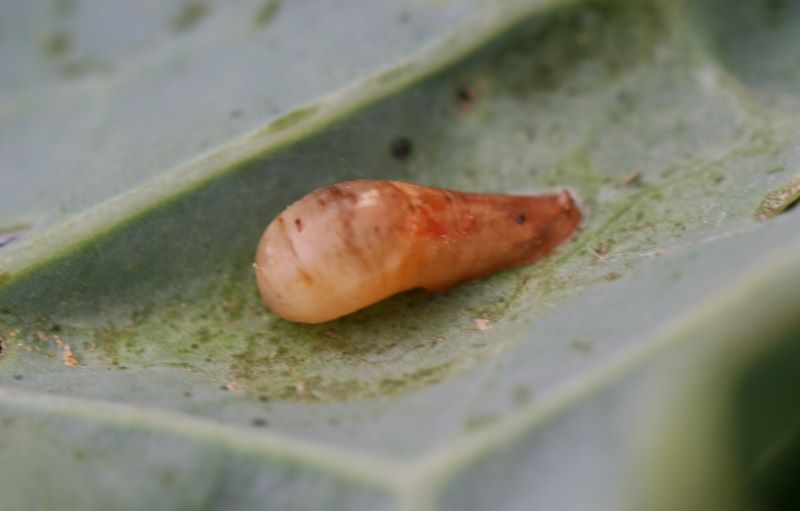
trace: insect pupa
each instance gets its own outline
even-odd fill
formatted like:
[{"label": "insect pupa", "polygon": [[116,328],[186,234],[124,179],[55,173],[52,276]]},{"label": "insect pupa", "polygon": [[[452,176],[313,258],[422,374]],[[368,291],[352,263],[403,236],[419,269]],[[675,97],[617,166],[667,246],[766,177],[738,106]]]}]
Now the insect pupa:
[{"label": "insect pupa", "polygon": [[270,223],[259,242],[254,265],[259,289],[266,306],[287,320],[308,323],[320,323],[351,313],[397,293],[416,288],[437,291],[445,290],[463,282],[540,259],[572,236],[581,221],[581,213],[569,191],[549,195],[521,196],[464,193],[397,181],[355,180],[334,185],[313,191],[288,207]]}]

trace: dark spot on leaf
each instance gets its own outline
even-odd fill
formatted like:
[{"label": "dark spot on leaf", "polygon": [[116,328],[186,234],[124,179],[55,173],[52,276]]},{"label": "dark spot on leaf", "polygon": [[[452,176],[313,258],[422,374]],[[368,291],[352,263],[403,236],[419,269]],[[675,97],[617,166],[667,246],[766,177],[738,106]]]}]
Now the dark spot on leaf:
[{"label": "dark spot on leaf", "polygon": [[395,139],[391,142],[390,147],[392,153],[395,158],[400,159],[404,159],[408,157],[412,152],[413,147],[411,141],[406,137],[402,137],[402,136]]},{"label": "dark spot on leaf", "polygon": [[15,375],[13,375],[13,379],[18,381],[23,380],[23,375],[17,374]]},{"label": "dark spot on leaf", "polygon": [[229,114],[231,118],[238,118],[242,116],[243,112],[241,109],[234,109]]},{"label": "dark spot on leaf", "polygon": [[260,396],[259,396],[258,400],[261,402],[268,402],[269,400],[270,399],[266,396],[262,396],[264,395]]},{"label": "dark spot on leaf", "polygon": [[606,280],[611,281],[617,280],[621,278],[622,274],[615,272],[611,272],[607,274],[606,273],[605,278]]},{"label": "dark spot on leaf", "polygon": [[469,87],[465,86],[460,86],[456,92],[456,98],[458,102],[463,103],[471,103],[474,99],[474,94],[473,90]]},{"label": "dark spot on leaf", "polygon": [[463,85],[456,89],[455,100],[457,108],[463,112],[470,111],[474,106],[476,102],[476,96],[477,96],[475,87]]},{"label": "dark spot on leaf", "polygon": [[252,425],[256,427],[265,427],[268,425],[268,421],[266,419],[262,418],[258,417],[260,418],[254,418],[251,422]]},{"label": "dark spot on leaf", "polygon": [[527,219],[526,215],[523,213],[521,214],[519,214],[516,219],[517,224],[521,225],[525,223]]},{"label": "dark spot on leaf", "polygon": [[187,398],[192,396],[192,393],[189,391],[184,391],[183,394],[184,397],[188,397]]}]

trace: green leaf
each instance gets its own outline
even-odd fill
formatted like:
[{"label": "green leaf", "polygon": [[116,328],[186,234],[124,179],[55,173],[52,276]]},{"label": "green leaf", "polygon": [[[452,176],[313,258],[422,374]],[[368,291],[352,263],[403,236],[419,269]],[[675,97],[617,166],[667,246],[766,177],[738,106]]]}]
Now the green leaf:
[{"label": "green leaf", "polygon": [[[789,2],[660,1],[380,2],[326,2],[162,3],[143,14],[135,4],[61,2],[8,4],[0,18],[0,58],[9,64],[0,76],[0,227],[0,426],[0,506],[4,509],[265,509],[787,509],[800,502],[794,483],[800,446],[800,414],[791,393],[797,382],[800,287],[800,217],[794,210],[800,164],[800,8]],[[409,292],[329,324],[291,325],[263,308],[250,267],[262,229],[289,203],[321,185],[364,177],[400,179],[464,190],[517,193],[569,186],[582,200],[587,219],[575,240],[541,263],[484,278],[443,293]],[[411,141],[411,154],[399,159],[390,148],[400,136]],[[120,28],[111,45],[107,27]]]}]

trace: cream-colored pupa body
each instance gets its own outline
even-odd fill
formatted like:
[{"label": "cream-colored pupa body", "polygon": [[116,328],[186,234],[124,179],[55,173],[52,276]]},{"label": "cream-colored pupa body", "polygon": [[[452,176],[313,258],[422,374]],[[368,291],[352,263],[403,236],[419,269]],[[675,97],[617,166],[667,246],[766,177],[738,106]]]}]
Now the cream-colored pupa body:
[{"label": "cream-colored pupa body", "polygon": [[255,263],[258,285],[265,304],[287,320],[317,324],[348,314],[402,291],[418,288],[434,291],[448,289],[464,281],[537,260],[571,237],[580,223],[581,213],[569,192],[539,196],[513,196],[464,193],[395,181],[358,180],[342,183],[314,191],[288,207],[267,227],[258,246]]}]

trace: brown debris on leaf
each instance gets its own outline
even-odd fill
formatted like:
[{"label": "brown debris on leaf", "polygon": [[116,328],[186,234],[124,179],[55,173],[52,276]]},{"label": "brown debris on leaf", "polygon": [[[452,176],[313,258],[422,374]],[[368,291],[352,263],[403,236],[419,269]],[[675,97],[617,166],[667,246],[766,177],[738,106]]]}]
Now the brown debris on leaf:
[{"label": "brown debris on leaf", "polygon": [[69,344],[65,343],[62,338],[58,336],[54,336],[54,339],[58,347],[62,352],[62,360],[65,365],[72,367],[79,365],[79,362],[77,358],[74,354]]},{"label": "brown debris on leaf", "polygon": [[627,176],[623,179],[621,183],[623,187],[628,187],[640,183],[642,176],[642,171],[637,170],[627,175]]},{"label": "brown debris on leaf", "polygon": [[492,327],[491,326],[490,318],[487,314],[483,314],[474,320],[474,325],[476,330],[481,331],[485,331]]}]

